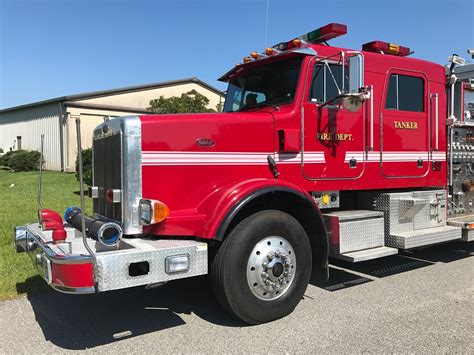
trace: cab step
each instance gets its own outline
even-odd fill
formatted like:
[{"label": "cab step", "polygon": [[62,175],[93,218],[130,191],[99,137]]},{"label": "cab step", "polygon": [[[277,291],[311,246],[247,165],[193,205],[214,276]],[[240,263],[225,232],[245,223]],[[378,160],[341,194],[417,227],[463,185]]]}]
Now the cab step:
[{"label": "cab step", "polygon": [[370,260],[387,256],[398,254],[398,249],[389,247],[382,246],[374,248],[351,252],[343,254],[335,255],[334,257],[342,260],[354,263]]},{"label": "cab step", "polygon": [[408,249],[431,245],[454,240],[460,240],[462,237],[462,229],[459,227],[449,226],[436,227],[404,232],[391,233],[388,238],[386,244],[391,247],[401,249]]}]

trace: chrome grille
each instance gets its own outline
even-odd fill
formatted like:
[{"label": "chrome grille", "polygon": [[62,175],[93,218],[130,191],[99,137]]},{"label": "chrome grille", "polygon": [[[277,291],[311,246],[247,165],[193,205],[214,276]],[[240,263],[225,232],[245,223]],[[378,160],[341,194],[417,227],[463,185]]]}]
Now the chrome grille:
[{"label": "chrome grille", "polygon": [[97,137],[93,142],[93,156],[94,186],[98,187],[98,198],[94,199],[94,213],[101,215],[114,220],[122,222],[122,202],[118,203],[109,203],[107,200],[107,190],[112,189],[117,189],[122,190],[122,133],[119,131],[112,135]]}]

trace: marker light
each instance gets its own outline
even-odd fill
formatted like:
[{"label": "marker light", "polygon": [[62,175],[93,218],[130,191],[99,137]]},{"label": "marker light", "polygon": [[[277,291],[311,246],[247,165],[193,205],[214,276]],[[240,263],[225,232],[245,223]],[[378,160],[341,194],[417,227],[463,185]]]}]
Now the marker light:
[{"label": "marker light", "polygon": [[298,38],[287,42],[282,42],[274,46],[274,48],[280,51],[284,51],[288,50],[292,48],[301,46],[302,41],[300,41],[302,40]]},{"label": "marker light", "polygon": [[363,45],[362,48],[363,51],[376,52],[383,52],[384,54],[388,54],[400,56],[407,56],[411,53],[410,48],[405,47],[390,43],[381,41],[373,41]]},{"label": "marker light", "polygon": [[108,189],[107,192],[106,197],[107,195],[107,201],[110,203],[117,203],[121,202],[121,190],[117,189]]},{"label": "marker light", "polygon": [[319,43],[343,35],[347,33],[347,26],[342,24],[334,23],[329,24],[308,33],[304,36],[308,42]]},{"label": "marker light", "polygon": [[259,55],[257,52],[253,52],[249,55],[254,59],[258,59]]},{"label": "marker light", "polygon": [[268,47],[268,48],[265,49],[265,54],[269,56],[274,54],[275,52],[273,48]]},{"label": "marker light", "polygon": [[297,38],[292,41],[292,42],[295,47],[300,47],[302,44],[302,40],[298,38]]},{"label": "marker light", "polygon": [[159,201],[155,200],[141,200],[139,209],[140,213],[140,219],[143,224],[147,225],[151,224],[155,224],[161,222],[167,218],[170,212],[168,207],[163,203]]},{"label": "marker light", "polygon": [[251,60],[251,58],[249,57],[244,57],[243,59],[243,63],[249,63]]}]

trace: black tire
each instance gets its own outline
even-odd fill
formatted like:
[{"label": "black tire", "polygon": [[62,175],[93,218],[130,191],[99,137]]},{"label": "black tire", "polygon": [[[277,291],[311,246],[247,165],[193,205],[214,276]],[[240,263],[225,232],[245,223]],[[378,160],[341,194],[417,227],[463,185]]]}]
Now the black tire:
[{"label": "black tire", "polygon": [[[221,305],[232,314],[249,324],[260,324],[281,318],[291,313],[303,297],[310,279],[312,267],[312,256],[310,243],[305,231],[299,222],[289,214],[275,210],[265,210],[254,214],[244,219],[234,228],[221,245],[215,257],[211,267],[211,274],[214,292]],[[269,236],[279,236],[287,240],[293,248],[296,266],[292,280],[286,290],[277,299],[263,300],[256,296],[248,282],[247,269],[250,255],[258,243]]]}]

